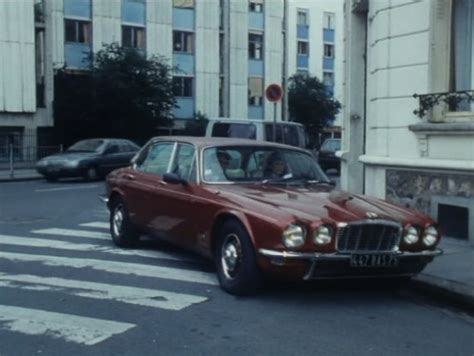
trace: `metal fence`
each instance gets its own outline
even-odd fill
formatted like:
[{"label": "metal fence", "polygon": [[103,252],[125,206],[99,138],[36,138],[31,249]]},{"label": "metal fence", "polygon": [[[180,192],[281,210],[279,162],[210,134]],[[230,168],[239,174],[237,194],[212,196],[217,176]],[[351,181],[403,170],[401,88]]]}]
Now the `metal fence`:
[{"label": "metal fence", "polygon": [[62,151],[62,145],[52,146],[39,146],[19,145],[9,144],[0,146],[0,170],[9,170],[12,172],[17,169],[33,169],[35,166],[37,161],[42,158]]}]

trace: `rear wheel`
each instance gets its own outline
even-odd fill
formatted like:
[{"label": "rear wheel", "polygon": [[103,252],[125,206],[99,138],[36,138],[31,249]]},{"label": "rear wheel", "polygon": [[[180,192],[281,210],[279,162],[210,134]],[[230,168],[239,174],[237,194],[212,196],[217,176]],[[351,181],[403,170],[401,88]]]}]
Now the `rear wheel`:
[{"label": "rear wheel", "polygon": [[232,294],[239,295],[248,295],[256,293],[261,285],[262,281],[261,273],[257,265],[256,257],[254,248],[250,238],[245,228],[238,222],[234,220],[229,220],[224,224],[219,233],[218,240],[216,245],[215,256],[218,277],[221,288]]},{"label": "rear wheel", "polygon": [[139,238],[139,232],[130,220],[129,216],[128,211],[122,198],[120,197],[115,197],[111,205],[110,214],[110,228],[112,239],[115,245],[122,247],[130,247],[134,245],[138,242]]}]

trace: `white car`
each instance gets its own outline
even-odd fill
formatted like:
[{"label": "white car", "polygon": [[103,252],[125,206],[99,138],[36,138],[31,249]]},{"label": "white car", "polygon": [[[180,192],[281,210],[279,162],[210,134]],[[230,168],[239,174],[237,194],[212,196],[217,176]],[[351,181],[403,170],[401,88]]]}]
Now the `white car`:
[{"label": "white car", "polygon": [[262,141],[276,142],[306,149],[309,148],[309,139],[305,127],[301,124],[293,122],[286,122],[279,121],[276,123],[275,140],[273,138],[273,121],[268,121],[245,119],[217,118],[209,119],[205,137],[224,137],[252,139]]}]

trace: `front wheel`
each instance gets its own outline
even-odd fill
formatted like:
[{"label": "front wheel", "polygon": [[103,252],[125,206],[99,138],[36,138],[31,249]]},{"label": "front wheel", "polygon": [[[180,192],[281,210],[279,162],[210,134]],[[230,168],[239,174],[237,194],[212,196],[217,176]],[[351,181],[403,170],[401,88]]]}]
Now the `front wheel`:
[{"label": "front wheel", "polygon": [[99,179],[99,174],[96,167],[95,167],[92,166],[87,168],[84,174],[85,179],[89,181],[95,181]]},{"label": "front wheel", "polygon": [[231,294],[240,295],[247,295],[254,294],[259,288],[262,282],[261,273],[257,265],[256,257],[254,248],[250,238],[245,228],[239,222],[232,220],[228,220],[223,226],[219,233],[218,240],[216,246],[215,257],[218,277],[221,288]]},{"label": "front wheel", "polygon": [[139,239],[139,233],[138,231],[130,220],[129,216],[128,211],[122,198],[117,197],[113,201],[110,211],[110,228],[112,239],[115,245],[122,247],[131,247],[137,243]]}]

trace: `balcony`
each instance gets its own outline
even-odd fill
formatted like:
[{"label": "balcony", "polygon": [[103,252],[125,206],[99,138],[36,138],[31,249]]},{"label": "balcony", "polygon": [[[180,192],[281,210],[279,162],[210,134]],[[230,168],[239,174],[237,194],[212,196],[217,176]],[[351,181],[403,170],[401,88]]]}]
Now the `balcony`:
[{"label": "balcony", "polygon": [[419,105],[418,109],[414,110],[414,114],[421,119],[430,114],[429,121],[441,121],[435,119],[440,117],[458,113],[466,113],[472,116],[472,111],[471,104],[474,100],[474,90],[466,90],[464,91],[460,91],[444,92],[424,94],[414,94],[413,97],[419,100]]}]

